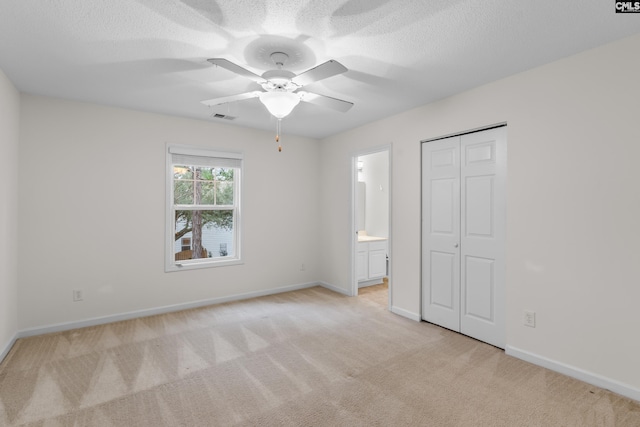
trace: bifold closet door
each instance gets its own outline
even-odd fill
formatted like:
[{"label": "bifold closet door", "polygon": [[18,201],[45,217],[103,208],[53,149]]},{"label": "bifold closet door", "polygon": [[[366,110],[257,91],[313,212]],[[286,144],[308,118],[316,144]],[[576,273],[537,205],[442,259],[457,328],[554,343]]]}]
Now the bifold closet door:
[{"label": "bifold closet door", "polygon": [[422,149],[422,213],[423,217],[422,230],[423,297],[422,318],[428,321],[456,331],[460,330],[460,208],[460,137],[453,137],[423,144]]},{"label": "bifold closet door", "polygon": [[504,349],[505,335],[505,256],[504,250],[506,171],[506,127],[483,131],[424,143],[422,163],[423,174],[422,191],[423,232],[422,239],[423,252],[422,305],[422,316],[425,320],[473,337]]}]

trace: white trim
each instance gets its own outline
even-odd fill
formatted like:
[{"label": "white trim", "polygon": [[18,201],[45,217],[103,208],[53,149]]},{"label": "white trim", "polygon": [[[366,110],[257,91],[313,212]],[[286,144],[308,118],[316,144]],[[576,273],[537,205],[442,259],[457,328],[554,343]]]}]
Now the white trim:
[{"label": "white trim", "polygon": [[541,356],[507,345],[505,348],[505,354],[554,371],[593,385],[616,393],[634,400],[640,401],[640,389],[627,384],[590,372]]},{"label": "white trim", "polygon": [[382,284],[384,283],[383,278],[384,277],[379,277],[381,278],[359,281],[358,284],[358,289],[360,289],[371,286]]},{"label": "white trim", "polygon": [[469,129],[461,132],[457,132],[445,135],[442,135],[419,141],[422,144],[452,137],[460,136],[472,133],[475,133],[501,127],[505,127],[509,124],[505,121],[506,122],[501,122],[490,125]]},{"label": "white trim", "polygon": [[0,352],[0,363],[2,363],[12,348],[18,338],[18,334],[15,334],[12,339],[11,338],[8,342]]},{"label": "white trim", "polygon": [[358,296],[358,289],[357,268],[356,264],[357,260],[356,254],[357,250],[358,240],[357,236],[356,201],[358,174],[357,163],[359,155],[358,152],[353,152],[350,157],[350,161],[351,165],[350,169],[351,173],[350,198],[350,235],[349,239],[350,257],[350,275],[349,273],[350,283],[348,293],[349,296]]},{"label": "white trim", "polygon": [[422,320],[420,314],[411,312],[407,310],[394,306],[392,306],[390,311],[393,313],[409,319],[414,321],[419,322]]},{"label": "white trim", "polygon": [[232,152],[220,151],[212,150],[206,147],[198,146],[193,146],[173,144],[167,144],[169,154],[175,154],[186,155],[204,157],[213,157],[235,159],[243,159],[243,152]]},{"label": "white trim", "polygon": [[[226,260],[222,259],[214,261],[187,261],[184,263],[174,262],[174,268],[164,271],[167,273],[205,268],[218,267],[232,266],[237,265],[243,265],[245,261],[234,258],[230,258],[232,259]],[[214,259],[216,258],[207,258],[207,260]]]},{"label": "white trim", "polygon": [[208,306],[228,302],[241,300],[282,293],[309,288],[321,285],[317,282],[311,282],[302,284],[292,285],[276,288],[239,294],[172,305],[100,317],[92,318],[75,322],[67,322],[41,327],[30,328],[18,332],[17,338],[22,338],[50,333],[59,332],[80,328],[94,326],[155,315]]},{"label": "white trim", "polygon": [[337,293],[348,296],[354,296],[349,293],[349,291],[339,287],[320,281],[322,282],[318,282],[318,285]]},{"label": "white trim", "polygon": [[[393,261],[392,247],[393,237],[393,169],[393,144],[392,142],[388,144],[388,212],[388,234],[387,245],[388,263],[387,265],[388,269],[387,273],[388,283],[388,294],[387,309],[392,312],[393,306],[393,267],[392,269]],[[418,315],[418,321],[420,321],[420,315]]]}]

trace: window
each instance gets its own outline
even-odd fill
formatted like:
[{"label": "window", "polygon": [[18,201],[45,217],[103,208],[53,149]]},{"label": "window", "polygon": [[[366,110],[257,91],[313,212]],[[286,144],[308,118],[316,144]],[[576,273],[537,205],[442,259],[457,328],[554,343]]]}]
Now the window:
[{"label": "window", "polygon": [[169,145],[167,155],[167,204],[166,271],[171,271],[236,264],[240,262],[240,190],[242,159],[242,154],[213,151],[201,148],[173,145]]}]

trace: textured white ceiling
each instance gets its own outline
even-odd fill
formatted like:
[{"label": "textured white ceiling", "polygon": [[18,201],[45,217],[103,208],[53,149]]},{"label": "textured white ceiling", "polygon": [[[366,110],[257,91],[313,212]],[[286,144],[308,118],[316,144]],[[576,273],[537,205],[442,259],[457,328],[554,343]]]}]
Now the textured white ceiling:
[{"label": "textured white ceiling", "polygon": [[296,74],[330,59],[338,60],[350,71],[307,86],[305,90],[354,102],[355,106],[345,114],[302,102],[283,123],[285,133],[321,138],[636,33],[640,32],[640,14],[616,14],[613,0],[322,0],[6,0],[0,0],[0,67],[20,91],[213,121],[214,112],[238,117],[225,123],[272,130],[276,123],[256,98],[208,108],[199,101],[260,89],[257,84],[206,62],[206,58],[223,57],[258,74],[272,68],[267,56],[275,49],[293,53],[287,67]]}]

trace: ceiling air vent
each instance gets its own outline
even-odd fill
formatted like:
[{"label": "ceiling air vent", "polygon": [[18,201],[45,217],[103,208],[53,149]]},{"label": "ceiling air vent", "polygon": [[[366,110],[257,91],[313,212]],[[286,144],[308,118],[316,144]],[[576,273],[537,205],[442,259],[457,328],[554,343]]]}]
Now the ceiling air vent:
[{"label": "ceiling air vent", "polygon": [[231,120],[235,120],[237,118],[233,116],[216,113],[212,115],[212,118],[219,119]]}]

